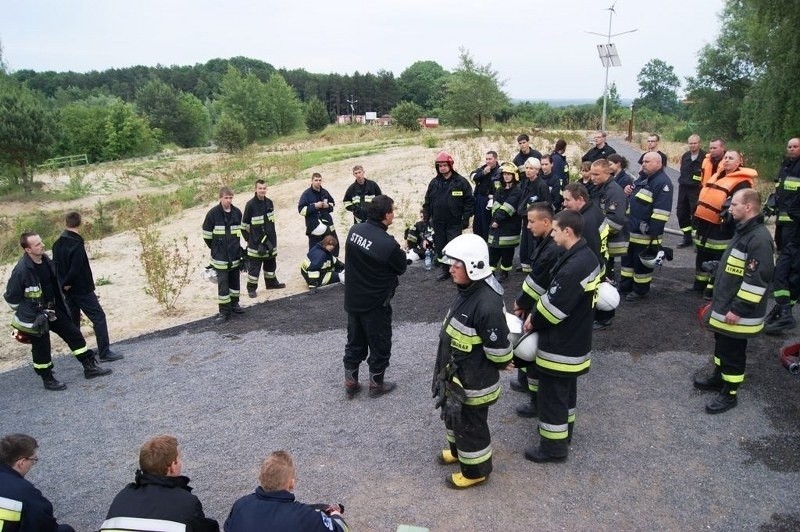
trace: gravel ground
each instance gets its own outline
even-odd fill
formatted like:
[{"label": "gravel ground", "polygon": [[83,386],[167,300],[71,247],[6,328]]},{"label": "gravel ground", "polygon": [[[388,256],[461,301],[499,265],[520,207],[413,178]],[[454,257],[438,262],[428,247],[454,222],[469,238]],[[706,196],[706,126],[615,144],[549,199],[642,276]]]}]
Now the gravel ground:
[{"label": "gravel ground", "polygon": [[[707,395],[692,389],[691,376],[709,367],[713,337],[699,328],[693,316],[700,299],[682,290],[691,280],[692,251],[680,250],[675,260],[657,273],[649,303],[622,303],[613,328],[595,334],[592,372],[579,380],[578,418],[569,459],[565,464],[534,464],[523,459],[522,450],[536,441],[535,421],[518,418],[512,409],[526,398],[507,389],[490,411],[495,471],[487,484],[461,493],[446,489],[444,478],[456,467],[436,465],[434,457],[445,442],[442,422],[431,406],[429,387],[438,330],[454,291],[451,283],[436,283],[431,273],[414,264],[402,279],[395,302],[394,354],[387,378],[399,383],[393,394],[374,400],[363,394],[350,402],[343,397],[341,358],[346,334],[339,287],[251,306],[246,314],[219,328],[206,319],[116,345],[127,358],[112,365],[114,375],[86,382],[76,361],[57,357],[56,375],[70,386],[65,392],[47,393],[29,367],[0,374],[3,433],[26,432],[39,439],[41,460],[28,476],[53,502],[59,519],[85,532],[98,528],[114,495],[133,478],[139,446],[148,437],[165,431],[177,435],[182,445],[185,469],[209,516],[223,521],[235,499],[255,488],[259,461],[273,449],[290,449],[298,465],[297,497],[304,502],[343,502],[349,524],[356,530],[394,530],[401,522],[441,530],[522,530],[538,525],[551,530],[753,530],[798,530],[800,519],[792,489],[800,479],[800,456],[797,452],[800,381],[781,368],[776,353],[786,338],[762,337],[750,342],[748,374],[736,409],[716,417],[703,413]],[[513,274],[505,298],[510,303],[523,276]]]}]

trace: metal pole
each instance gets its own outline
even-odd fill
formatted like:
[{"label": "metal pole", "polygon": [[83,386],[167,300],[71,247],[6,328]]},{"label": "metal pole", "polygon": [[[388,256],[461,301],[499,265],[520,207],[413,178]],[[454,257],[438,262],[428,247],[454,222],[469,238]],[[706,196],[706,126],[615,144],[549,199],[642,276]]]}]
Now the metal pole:
[{"label": "metal pole", "polygon": [[[607,106],[608,92],[608,78],[611,59],[610,57],[606,59],[605,75],[605,79],[603,103],[601,125],[601,130],[606,131]],[[607,36],[607,45],[610,45],[611,41],[611,36],[612,18],[614,11],[614,6],[612,3],[612,6],[609,10],[609,22]]]}]

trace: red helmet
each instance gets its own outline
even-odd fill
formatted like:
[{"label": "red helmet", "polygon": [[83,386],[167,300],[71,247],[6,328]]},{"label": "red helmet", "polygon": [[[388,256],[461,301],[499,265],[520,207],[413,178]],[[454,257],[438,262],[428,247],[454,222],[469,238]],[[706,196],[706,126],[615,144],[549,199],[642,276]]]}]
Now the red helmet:
[{"label": "red helmet", "polygon": [[17,329],[12,329],[11,337],[15,340],[21,343],[26,344],[31,344],[32,341],[29,335]]},{"label": "red helmet", "polygon": [[785,368],[791,373],[796,375],[800,373],[800,343],[795,343],[783,347],[780,352],[780,359],[783,366]]},{"label": "red helmet", "polygon": [[448,163],[452,169],[454,162],[452,157],[449,153],[445,151],[441,151],[437,156],[434,163]]},{"label": "red helmet", "polygon": [[697,318],[701,328],[704,328],[705,324],[705,320],[708,314],[711,312],[712,302],[709,301],[700,306],[697,311]]}]

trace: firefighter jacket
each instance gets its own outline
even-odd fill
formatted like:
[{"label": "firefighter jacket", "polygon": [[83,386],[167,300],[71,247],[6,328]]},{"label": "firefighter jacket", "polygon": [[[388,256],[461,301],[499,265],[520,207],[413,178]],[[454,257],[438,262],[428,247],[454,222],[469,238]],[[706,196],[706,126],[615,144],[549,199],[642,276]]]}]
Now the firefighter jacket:
[{"label": "firefighter jacket", "polygon": [[777,222],[783,224],[795,223],[800,222],[800,158],[794,160],[787,158],[781,164],[778,175],[775,180],[776,207],[778,211]]},{"label": "firefighter jacket", "polygon": [[344,264],[324,248],[320,242],[314,245],[308,253],[306,258],[301,264],[301,274],[309,286],[319,286],[329,284],[332,277],[332,272],[341,272],[344,268]]},{"label": "firefighter jacket", "polygon": [[706,155],[703,150],[699,150],[697,156],[693,159],[690,151],[687,151],[682,155],[680,163],[680,175],[678,181],[679,185],[687,186],[691,188],[698,188],[702,182],[702,166]]},{"label": "firefighter jacket", "polygon": [[[663,152],[659,150],[658,150],[654,153],[656,153],[660,156],[662,163],[662,169],[667,167],[668,163],[668,159],[667,155]],[[638,164],[641,166],[643,162],[644,158],[644,156],[650,152],[645,152],[640,155],[640,157],[638,160]]]},{"label": "firefighter jacket", "polygon": [[718,172],[718,166],[722,159],[717,160],[713,159],[710,153],[707,153],[704,158],[701,167],[701,177],[702,185],[705,185],[708,180],[714,175]]},{"label": "firefighter jacket", "polygon": [[377,183],[366,178],[363,184],[360,184],[356,181],[349,186],[346,191],[343,200],[343,204],[345,209],[353,213],[354,219],[354,223],[360,223],[366,221],[367,217],[367,207],[373,200],[377,196],[382,194],[381,190]]},{"label": "firefighter jacket", "polygon": [[527,160],[531,158],[535,158],[541,161],[542,155],[540,151],[530,148],[527,154],[520,151],[513,158],[512,162],[516,167],[517,165],[519,178],[521,180],[525,179],[524,165]]},{"label": "firefighter jacket", "polygon": [[[763,215],[758,216],[737,225],[735,234],[720,260],[715,276],[711,312],[707,313],[705,319],[707,326],[713,331],[732,337],[751,337],[761,332],[764,326],[769,296],[768,289],[774,272],[774,246],[772,238],[765,226]],[[741,318],[738,324],[729,324],[725,322],[725,316],[729,310]]]},{"label": "firefighter jacket", "polygon": [[584,222],[583,236],[589,247],[595,254],[600,265],[597,283],[602,282],[605,272],[605,267],[608,256],[608,251],[607,242],[609,229],[604,215],[600,209],[595,204],[590,202],[584,205],[580,212]]},{"label": "firefighter jacket", "polygon": [[344,307],[347,312],[358,313],[368,312],[375,308],[388,305],[399,283],[398,276],[405,273],[407,267],[406,256],[395,239],[387,231],[387,226],[373,220],[352,226],[347,237],[346,246],[346,277],[344,301]]},{"label": "firefighter jacket", "polygon": [[159,519],[187,525],[187,529],[196,532],[215,532],[219,530],[218,522],[205,517],[202,505],[198,498],[191,493],[192,489],[188,484],[190,478],[183,476],[170,477],[148,473],[137,470],[134,482],[127,485],[117,494],[110,506],[106,519],[118,518],[117,525],[124,525],[124,518]]},{"label": "firefighter jacket", "polygon": [[33,484],[27,480],[18,472],[4,463],[0,463],[0,525],[2,529],[21,532],[56,532],[59,526],[53,514],[53,506]]},{"label": "firefighter jacket", "polygon": [[224,531],[229,532],[249,532],[265,530],[276,531],[332,532],[347,532],[349,528],[340,516],[329,516],[309,505],[303,504],[295,500],[294,494],[285,490],[267,491],[259,486],[254,493],[242,497],[235,502],[224,524]]},{"label": "firefighter jacket", "polygon": [[494,194],[501,180],[500,167],[498,163],[492,169],[487,172],[486,165],[483,165],[471,173],[470,177],[475,184],[474,195],[477,196],[489,196]]},{"label": "firefighter jacket", "polygon": [[510,188],[502,188],[495,192],[492,210],[491,224],[497,223],[497,228],[490,227],[487,241],[488,247],[499,248],[516,247],[520,242],[520,232],[521,218],[517,211],[521,196],[519,187],[516,181],[512,181]]},{"label": "firefighter jacket", "polygon": [[74,231],[64,230],[53,245],[52,251],[60,288],[70,285],[69,294],[84,295],[95,292],[95,286],[92,272],[82,236]]},{"label": "firefighter jacket", "polygon": [[550,192],[550,201],[554,211],[557,212],[561,210],[563,205],[562,188],[562,184],[559,177],[554,173],[547,175],[544,174],[540,171],[538,179],[546,183]]},{"label": "firefighter jacket", "polygon": [[596,290],[596,281],[600,267],[596,256],[588,246],[585,239],[582,238],[563,254],[553,268],[551,282],[547,290],[537,303],[531,321],[533,328],[539,335],[537,352],[535,362],[537,369],[546,374],[564,377],[576,377],[589,371],[590,364],[593,318],[593,302]]},{"label": "firefighter jacket", "polygon": [[[23,254],[12,271],[8,281],[4,298],[14,312],[11,322],[12,327],[23,332],[37,336],[47,333],[47,330],[36,324],[36,320],[41,316],[49,301],[44,301],[44,293],[39,278],[36,273],[33,261],[27,254]],[[70,315],[63,293],[58,285],[55,265],[46,254],[42,256],[43,263],[51,272],[54,303],[55,307],[63,312],[66,317]]]},{"label": "firefighter jacket", "polygon": [[[262,201],[255,195],[245,204],[242,223],[242,232],[247,244],[247,253],[249,257],[264,259],[273,257],[277,255],[277,241],[275,225],[275,212],[272,200],[266,197]],[[266,251],[266,253],[259,253],[259,248]]]},{"label": "firefighter jacket", "polygon": [[564,155],[558,152],[554,152],[551,154],[552,166],[552,172],[560,181],[562,185],[562,191],[569,182],[569,165]]},{"label": "firefighter jacket", "polygon": [[634,182],[634,177],[629,173],[622,168],[619,173],[612,178],[620,187],[623,191],[628,185],[632,186]]},{"label": "firefighter jacket", "polygon": [[647,246],[651,244],[660,245],[665,225],[669,218],[672,206],[673,192],[673,186],[671,180],[662,169],[650,176],[642,174],[635,180],[633,190],[630,196],[630,206],[628,222],[631,243]]},{"label": "firefighter jacket", "polygon": [[556,245],[550,234],[539,241],[531,255],[531,270],[523,282],[521,291],[516,300],[517,306],[528,312],[532,310],[540,298],[545,292],[550,284],[552,270],[556,263],[563,253],[564,249]]},{"label": "firefighter jacket", "polygon": [[542,177],[537,175],[535,179],[531,180],[525,177],[519,186],[520,192],[520,201],[518,206],[517,213],[525,219],[527,216],[527,210],[533,203],[540,202],[546,202],[551,205],[551,196],[549,187]]},{"label": "firefighter jacket", "polygon": [[220,203],[209,210],[205,218],[202,228],[204,241],[211,251],[211,266],[218,270],[225,270],[238,269],[240,265],[241,251],[240,241],[241,235],[242,213],[238,208],[232,205],[230,212],[225,212]]},{"label": "firefighter jacket", "polygon": [[486,407],[497,401],[501,392],[499,370],[505,368],[512,359],[512,347],[509,340],[502,296],[483,279],[464,286],[458,285],[458,295],[450,307],[440,333],[436,364],[434,370],[432,391],[436,393],[438,383],[450,383],[463,388],[466,396],[465,407]]},{"label": "firefighter jacket", "polygon": [[[325,232],[321,235],[317,235],[320,239],[328,234],[332,234],[335,230],[332,214],[335,203],[333,198],[327,190],[321,187],[319,192],[312,187],[310,187],[303,192],[298,203],[298,211],[305,219],[306,231],[306,235],[311,235],[320,222],[326,226]],[[317,209],[314,204],[327,199],[329,207]]]},{"label": "firefighter jacket", "polygon": [[430,248],[432,249],[433,241],[432,230],[429,223],[422,221],[418,221],[413,226],[409,227],[405,230],[404,237],[407,243],[408,249],[421,247],[423,241],[427,240]]},{"label": "firefighter jacket", "polygon": [[612,178],[604,183],[596,186],[592,195],[592,201],[605,216],[605,222],[608,230],[607,241],[608,256],[615,257],[625,255],[627,252],[629,233],[627,212],[628,208],[628,199],[623,190]]},{"label": "firefighter jacket", "polygon": [[602,149],[595,146],[590,149],[584,154],[582,158],[582,162],[593,162],[599,159],[605,158],[606,159],[612,154],[617,153],[612,147],[607,144],[605,144]]},{"label": "firefighter jacket", "polygon": [[423,207],[423,219],[430,222],[466,227],[474,210],[475,202],[470,184],[464,177],[455,172],[447,179],[439,172],[430,182],[426,192]]},{"label": "firefighter jacket", "polygon": [[697,205],[695,209],[694,218],[715,225],[721,225],[723,221],[722,214],[727,208],[728,201],[736,191],[742,188],[753,188],[758,177],[757,172],[750,168],[741,167],[731,172],[720,171],[709,179],[700,190]]}]

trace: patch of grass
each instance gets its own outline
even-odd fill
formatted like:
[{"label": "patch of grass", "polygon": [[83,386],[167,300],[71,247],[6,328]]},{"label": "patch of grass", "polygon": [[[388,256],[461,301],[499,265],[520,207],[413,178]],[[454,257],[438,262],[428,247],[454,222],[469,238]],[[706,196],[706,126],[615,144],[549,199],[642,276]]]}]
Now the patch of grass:
[{"label": "patch of grass", "polygon": [[98,286],[104,286],[113,284],[111,280],[107,277],[103,276],[100,276],[99,278],[95,280],[95,285]]}]

